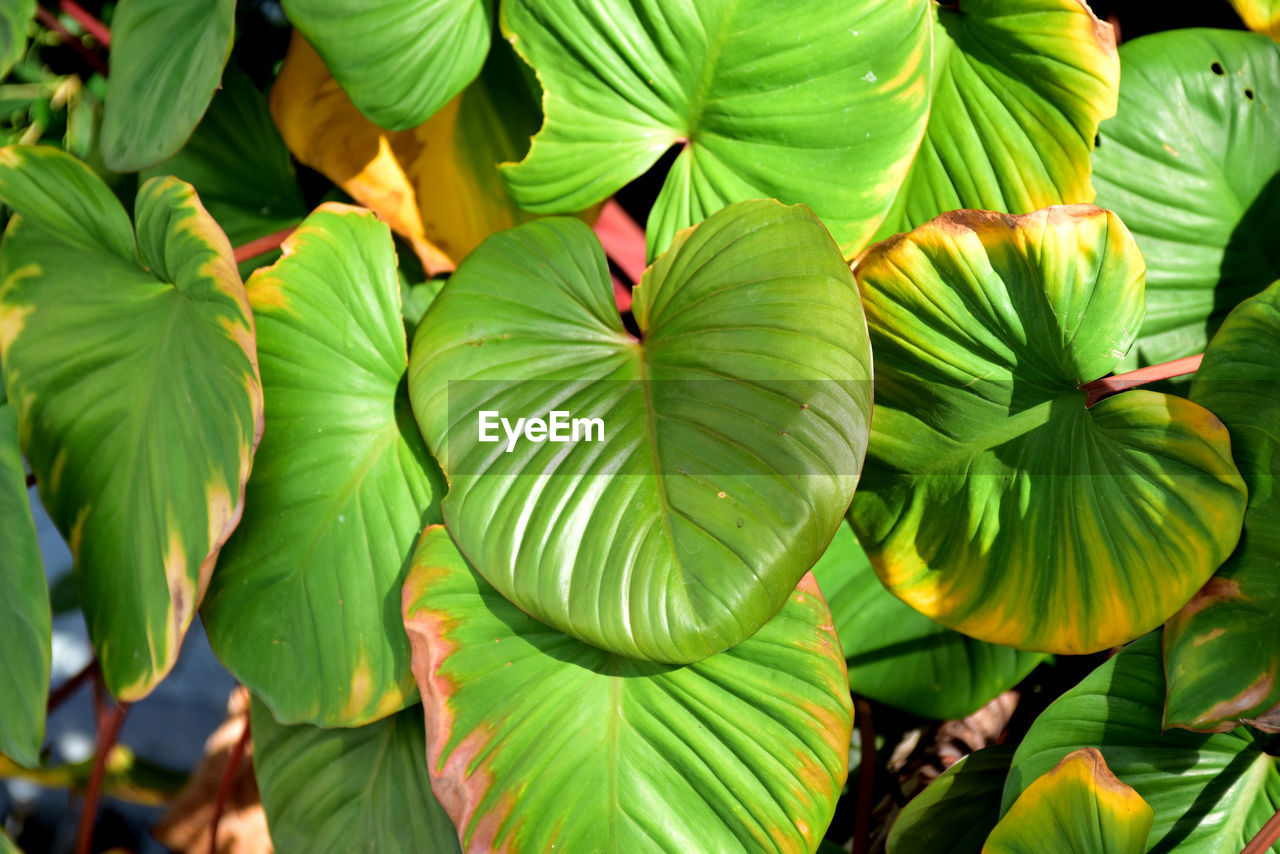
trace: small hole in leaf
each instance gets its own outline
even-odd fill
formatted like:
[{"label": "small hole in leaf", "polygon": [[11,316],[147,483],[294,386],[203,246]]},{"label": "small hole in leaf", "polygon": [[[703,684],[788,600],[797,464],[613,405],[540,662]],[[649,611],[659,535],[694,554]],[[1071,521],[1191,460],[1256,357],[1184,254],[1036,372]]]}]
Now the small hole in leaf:
[{"label": "small hole in leaf", "polygon": [[1213,73],[1220,76],[1224,75],[1225,73],[1224,69],[1220,62],[1214,61],[1210,67]]},{"label": "small hole in leaf", "polygon": [[1244,93],[1247,99],[1252,101],[1255,97],[1253,89],[1245,89]]},{"label": "small hole in leaf", "polygon": [[1094,148],[1100,147],[1102,142],[1100,134],[1095,134],[1094,143]]}]

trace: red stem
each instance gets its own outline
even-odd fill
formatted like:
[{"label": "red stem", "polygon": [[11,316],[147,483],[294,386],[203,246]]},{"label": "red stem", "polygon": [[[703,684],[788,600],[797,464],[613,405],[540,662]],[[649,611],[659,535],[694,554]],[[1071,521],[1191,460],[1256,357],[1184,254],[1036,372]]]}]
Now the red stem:
[{"label": "red stem", "polygon": [[51,692],[47,702],[47,714],[51,713],[77,691],[84,682],[91,678],[97,678],[99,672],[97,659],[93,658],[82,670],[67,679]]},{"label": "red stem", "polygon": [[1086,392],[1086,407],[1091,407],[1101,400],[1119,392],[1161,380],[1194,373],[1199,369],[1204,354],[1198,354],[1116,375],[1101,378],[1081,385],[1080,389]]},{"label": "red stem", "polygon": [[82,28],[102,45],[106,47],[110,47],[111,37],[110,30],[97,18],[83,8],[73,0],[60,0],[60,10],[79,23]]},{"label": "red stem", "polygon": [[37,4],[36,11],[36,18],[41,24],[59,35],[62,40],[74,50],[92,67],[105,77],[108,73],[107,66],[100,57],[90,51],[58,21],[54,15]]},{"label": "red stem", "polygon": [[217,854],[217,835],[218,827],[231,791],[240,764],[247,750],[250,739],[250,728],[249,713],[247,709],[244,714],[244,724],[242,732],[230,753],[217,791],[213,814],[210,825],[210,854]]},{"label": "red stem", "polygon": [[875,737],[870,706],[867,700],[854,696],[855,721],[860,735],[860,748],[861,756],[855,812],[854,836],[852,850],[853,854],[866,854],[869,848],[873,790],[876,767],[876,756]]},{"label": "red stem", "polygon": [[1265,854],[1273,844],[1280,840],[1280,811],[1277,811],[1245,847],[1240,854]]},{"label": "red stem", "polygon": [[236,262],[241,263],[276,249],[296,230],[296,226],[290,227],[254,240],[234,248],[233,253]]},{"label": "red stem", "polygon": [[633,283],[638,283],[647,266],[645,262],[645,232],[630,216],[616,200],[610,199],[603,207],[593,229],[608,255]]},{"label": "red stem", "polygon": [[90,854],[97,809],[105,776],[108,755],[115,743],[130,705],[123,703],[118,705],[114,705],[104,713],[99,723],[97,745],[93,766],[86,793],[76,839],[75,854]]}]

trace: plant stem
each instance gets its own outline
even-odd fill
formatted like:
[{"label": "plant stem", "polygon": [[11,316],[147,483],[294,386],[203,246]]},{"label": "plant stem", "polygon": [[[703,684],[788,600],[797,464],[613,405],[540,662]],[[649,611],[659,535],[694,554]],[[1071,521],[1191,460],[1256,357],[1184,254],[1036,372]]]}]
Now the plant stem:
[{"label": "plant stem", "polygon": [[283,242],[296,230],[296,225],[251,241],[233,249],[235,262],[240,263],[264,254],[280,247]]},{"label": "plant stem", "polygon": [[105,47],[110,47],[111,37],[109,29],[97,18],[83,8],[73,0],[60,0],[60,10],[76,21],[90,35]]},{"label": "plant stem", "polygon": [[107,758],[118,736],[130,704],[123,703],[113,706],[102,714],[99,721],[97,743],[93,767],[86,792],[76,840],[75,854],[90,854],[97,809],[106,771]]},{"label": "plant stem", "polygon": [[213,813],[210,824],[210,854],[217,854],[217,833],[219,824],[232,789],[239,766],[247,750],[250,740],[250,729],[249,710],[245,709],[243,730],[230,752],[217,790]]},{"label": "plant stem", "polygon": [[1276,841],[1280,839],[1280,810],[1278,810],[1243,849],[1241,854],[1265,854]]},{"label": "plant stem", "polygon": [[860,749],[861,757],[855,811],[854,836],[852,850],[853,854],[867,854],[870,838],[870,827],[876,766],[875,734],[871,714],[871,709],[868,700],[855,696],[853,700],[856,724],[860,735]]},{"label": "plant stem", "polygon": [[36,11],[36,18],[44,26],[55,33],[69,46],[74,50],[93,68],[105,77],[108,73],[107,66],[103,60],[84,46],[79,39],[66,30],[53,14],[37,4]]},{"label": "plant stem", "polygon": [[609,257],[634,284],[638,282],[646,268],[645,257],[645,233],[616,200],[610,199],[603,207],[593,229]]},{"label": "plant stem", "polygon": [[1136,387],[1162,380],[1197,372],[1203,358],[1203,353],[1162,363],[1149,366],[1125,373],[1101,378],[1081,385],[1079,389],[1086,392],[1086,407],[1091,407],[1101,400],[1114,394]]},{"label": "plant stem", "polygon": [[95,657],[80,671],[67,679],[50,693],[47,703],[47,714],[51,713],[76,692],[81,685],[90,678],[97,678],[98,670],[98,661]]}]

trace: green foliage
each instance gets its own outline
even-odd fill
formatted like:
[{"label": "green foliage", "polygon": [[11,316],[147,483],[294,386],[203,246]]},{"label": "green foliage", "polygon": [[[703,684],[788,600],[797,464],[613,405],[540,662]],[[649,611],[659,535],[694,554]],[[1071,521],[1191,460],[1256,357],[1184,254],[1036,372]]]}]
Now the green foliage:
[{"label": "green foliage", "polygon": [[894,823],[887,841],[887,854],[913,854],[917,852],[946,851],[952,854],[979,854],[988,835],[997,823],[1002,793],[1013,752],[1010,746],[998,745],[980,750],[963,758],[953,765],[908,803]]}]

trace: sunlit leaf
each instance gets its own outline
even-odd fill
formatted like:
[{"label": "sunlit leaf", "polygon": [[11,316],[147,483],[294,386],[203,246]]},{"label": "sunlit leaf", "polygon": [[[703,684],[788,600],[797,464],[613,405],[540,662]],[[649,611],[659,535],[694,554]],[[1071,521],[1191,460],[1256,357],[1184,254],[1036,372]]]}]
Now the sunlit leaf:
[{"label": "sunlit leaf", "polygon": [[0,199],[16,210],[0,250],[0,346],[6,384],[19,413],[19,437],[49,513],[71,548],[83,611],[108,687],[119,700],[140,700],[168,672],[209,582],[218,551],[239,520],[254,448],[262,428],[262,394],[257,372],[253,321],[228,241],[202,207],[191,187],[174,178],[152,179],[139,188],[135,209],[136,239],[125,210],[86,165],[54,149],[16,146],[0,150]]},{"label": "sunlit leaf", "polygon": [[1161,362],[1201,352],[1223,318],[1236,304],[1273,282],[1280,268],[1280,132],[1280,46],[1263,36],[1239,32],[1197,29],[1157,33],[1125,43],[1119,52],[1124,66],[1118,113],[1102,125],[1094,162],[1097,204],[1114,210],[1131,229],[1147,261],[1147,315],[1125,367]]},{"label": "sunlit leaf", "polygon": [[812,570],[827,599],[845,655],[851,688],[854,692],[920,716],[943,720],[963,718],[1024,678],[1045,656],[979,641],[945,627],[909,607],[884,588],[848,525],[842,525],[826,552]]},{"label": "sunlit leaf", "polygon": [[865,479],[849,515],[880,579],[906,603],[945,625],[990,642],[1049,652],[1080,653],[1106,649],[1153,629],[1190,598],[1235,547],[1244,507],[1244,486],[1230,458],[1228,432],[1208,411],[1184,399],[1143,390],[1128,391],[1087,408],[1079,385],[1110,373],[1131,342],[1143,315],[1142,257],[1116,215],[1090,206],[1065,206],[1018,217],[970,211],[952,213],[871,249],[856,267],[875,354],[876,403]]},{"label": "sunlit leaf", "polygon": [[153,165],[176,153],[191,135],[212,100],[231,48],[234,25],[235,0],[119,0],[112,19],[110,65],[101,135],[101,153],[107,167],[116,172],[134,172]]},{"label": "sunlit leaf", "polygon": [[924,852],[946,852],[950,854],[979,854],[988,834],[998,821],[1002,791],[1013,751],[1012,745],[995,745],[968,755],[949,768],[905,806],[894,822],[887,840],[887,854],[920,854]]},{"label": "sunlit leaf", "polygon": [[806,204],[823,220],[847,256],[865,246],[886,214],[923,132],[927,110],[931,35],[928,3],[917,0],[824,1],[806,4],[801,15],[790,5],[760,0],[732,3],[685,0],[655,4],[631,0],[565,0],[552,9],[538,0],[512,0],[501,5],[503,31],[519,53],[536,71],[545,90],[546,121],[523,161],[504,172],[515,199],[532,211],[569,212],[600,202],[651,167],[671,146],[682,146],[649,217],[647,239],[650,260],[668,247],[677,233],[730,203],[759,197]]},{"label": "sunlit leaf", "polygon": [[355,725],[389,715],[416,699],[407,640],[399,629],[398,593],[422,525],[440,520],[437,502],[444,484],[415,427],[405,385],[407,357],[390,231],[368,211],[329,203],[314,212],[284,244],[284,257],[273,266],[256,271],[247,287],[259,328],[259,352],[270,423],[247,494],[248,511],[238,533],[228,544],[202,614],[214,649],[229,669],[267,704],[281,722]]},{"label": "sunlit leaf", "polygon": [[1274,742],[1269,747],[1243,728],[1228,733],[1209,735],[1176,730],[1161,732],[1161,713],[1165,691],[1161,662],[1159,633],[1152,633],[1122,650],[1048,707],[1038,718],[1015,753],[1002,800],[1006,811],[1026,788],[1071,752],[1087,746],[1099,749],[1111,771],[1141,796],[1154,812],[1149,851],[1153,854],[1237,854],[1280,806],[1280,766]]},{"label": "sunlit leaf", "polygon": [[1112,27],[1099,21],[1081,0],[965,0],[961,3],[933,5],[935,66],[927,133],[880,235],[910,230],[949,210],[968,208],[1024,214],[1052,204],[1092,202],[1095,194],[1090,182],[1090,155],[1099,121],[1115,113],[1120,71]]},{"label": "sunlit leaf", "polygon": [[0,649],[5,650],[0,659],[0,752],[25,765],[36,766],[45,731],[45,711],[50,679],[51,647],[51,609],[18,443],[16,410],[10,403],[0,403],[0,540],[4,552],[0,564]]},{"label": "sunlit leaf", "polygon": [[504,45],[496,45],[480,77],[427,122],[403,131],[384,131],[359,113],[311,47],[296,33],[271,94],[271,112],[289,148],[300,161],[323,173],[358,201],[377,212],[395,231],[410,240],[428,273],[449,270],[487,236],[533,218],[517,206],[505,189],[496,165],[522,156],[540,122],[536,85],[527,79],[517,57]]},{"label": "sunlit leaf", "polygon": [[[857,483],[870,410],[869,351],[855,286],[837,247],[815,216],[800,207],[758,200],[730,206],[680,238],[635,287],[633,311],[644,342],[627,333],[616,307],[601,245],[586,226],[571,218],[533,222],[487,240],[452,275],[416,330],[410,370],[411,398],[423,434],[451,481],[441,508],[461,549],[493,585],[525,611],[571,635],[621,654],[676,663],[699,660],[747,638],[774,615],[826,547]],[[479,414],[489,410],[509,419],[547,417],[552,410],[601,420],[599,431],[568,442],[479,442]]]},{"label": "sunlit leaf", "polygon": [[254,771],[276,851],[343,854],[358,850],[411,854],[444,854],[459,851],[456,830],[433,796],[427,769],[421,707],[415,705],[383,720],[355,728],[324,729],[306,725],[284,726],[276,722],[265,705],[255,700],[251,713]]},{"label": "sunlit leaf", "polygon": [[814,851],[831,818],[845,777],[851,726],[851,706],[840,652],[825,603],[811,576],[805,578],[773,619],[749,640],[696,664],[676,668],[613,655],[569,637],[522,613],[471,569],[441,526],[425,532],[404,590],[404,617],[414,650],[414,668],[425,702],[428,760],[434,791],[459,829],[465,850],[739,852]]},{"label": "sunlit leaf", "polygon": [[1025,788],[994,829],[982,850],[988,854],[1144,854],[1153,819],[1152,809],[1134,790],[1116,778],[1097,749],[1090,747],[1072,751],[1056,766]]},{"label": "sunlit leaf", "polygon": [[1163,725],[1225,732],[1245,720],[1271,732],[1280,731],[1280,501],[1277,473],[1280,460],[1280,316],[1280,287],[1280,282],[1239,306],[1229,316],[1212,341],[1192,387],[1192,398],[1218,415],[1231,431],[1232,451],[1250,492],[1242,538],[1235,553],[1207,584],[1167,625],[1165,642],[1166,670],[1169,689]]},{"label": "sunlit leaf", "polygon": [[295,27],[315,48],[353,102],[369,120],[387,129],[404,130],[426,121],[477,76],[489,50],[494,0],[381,0],[377,3],[346,0],[282,0],[282,5]]}]

